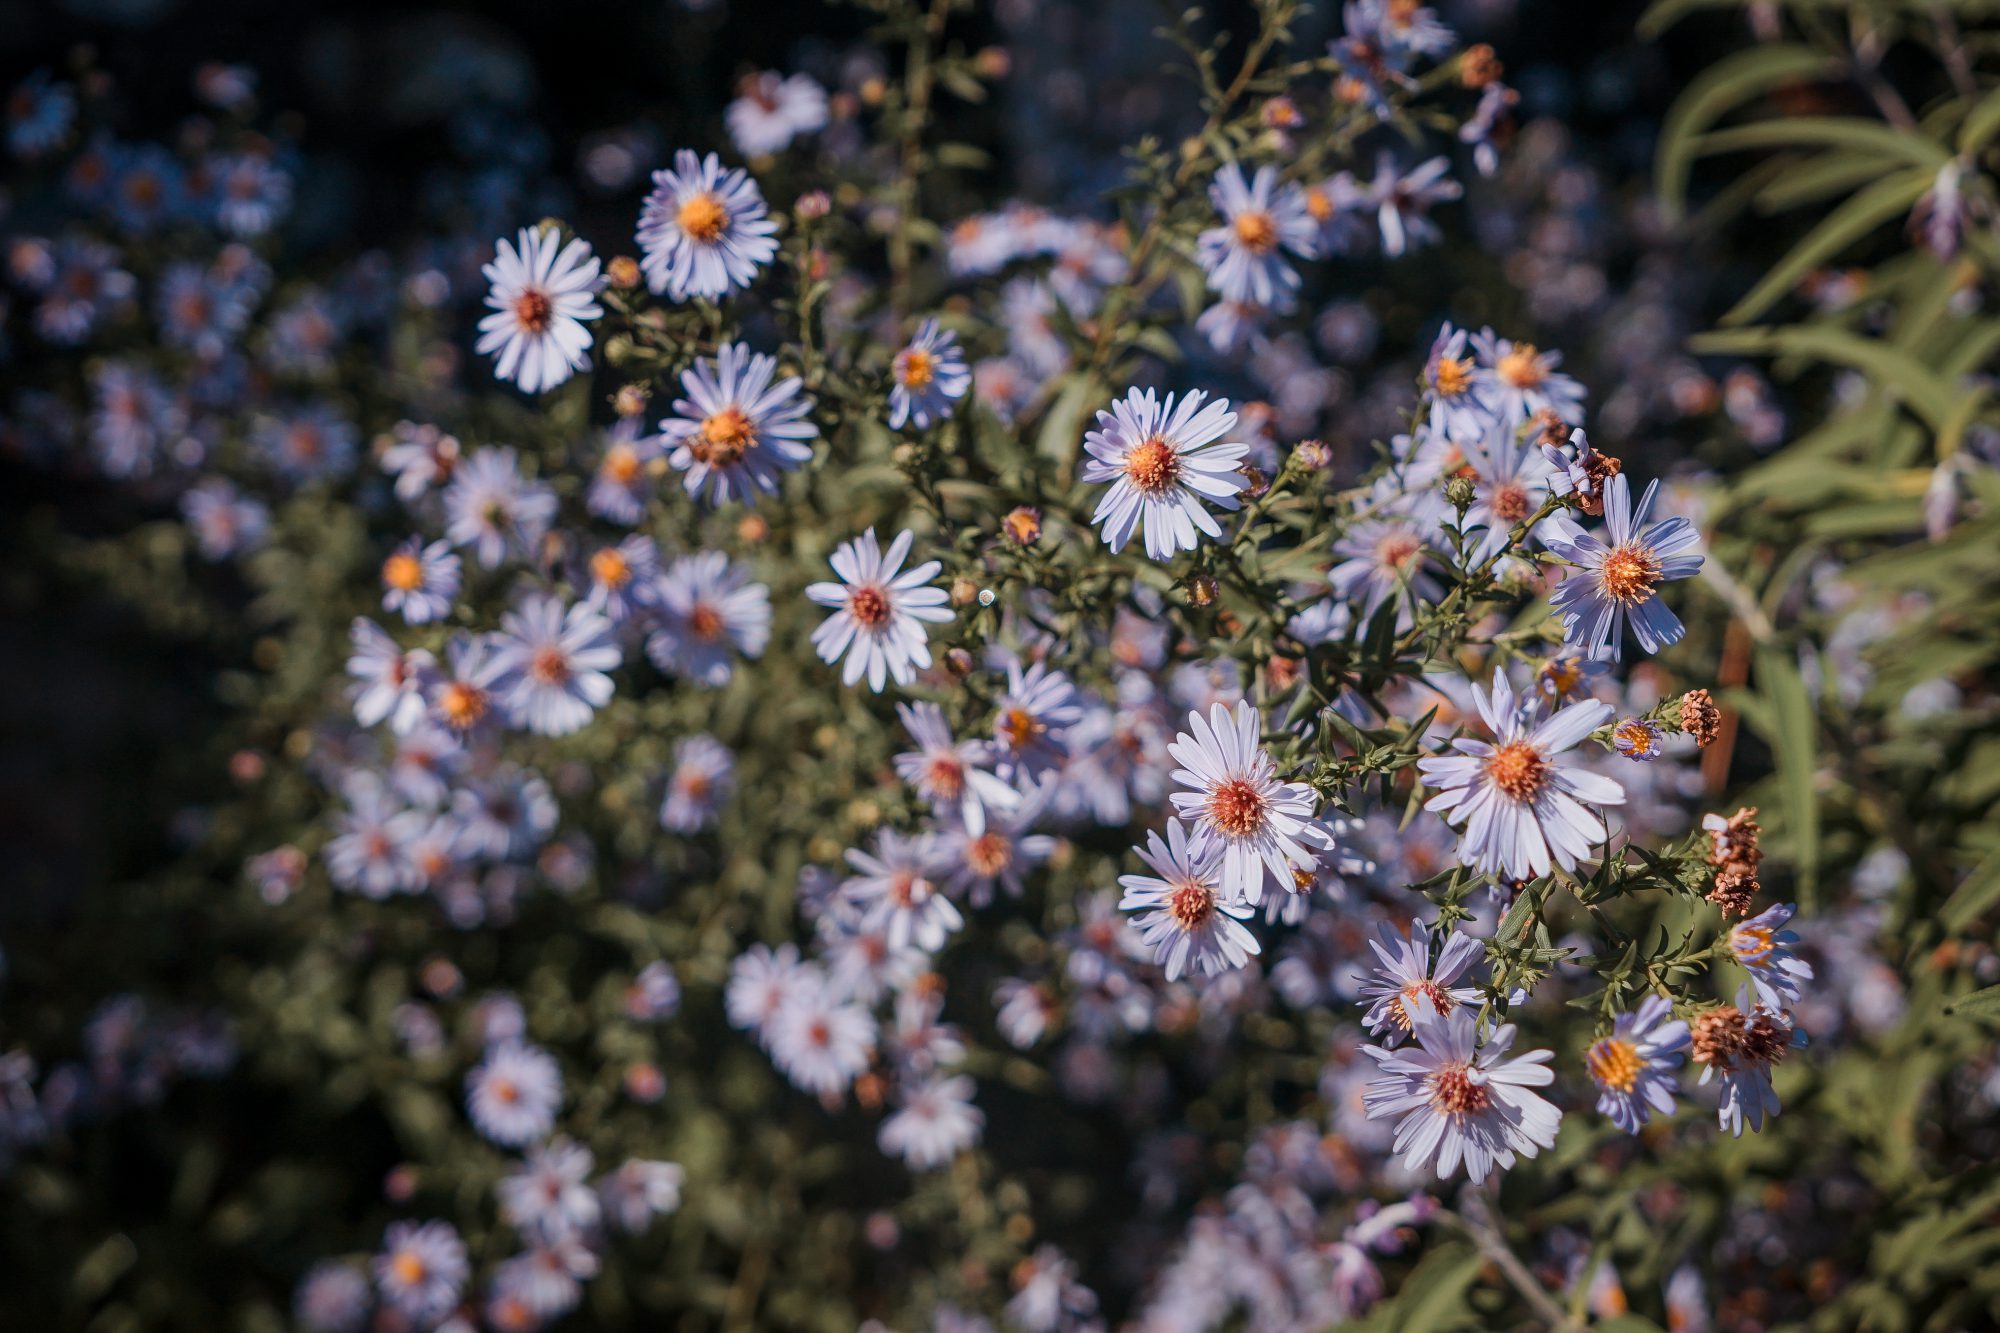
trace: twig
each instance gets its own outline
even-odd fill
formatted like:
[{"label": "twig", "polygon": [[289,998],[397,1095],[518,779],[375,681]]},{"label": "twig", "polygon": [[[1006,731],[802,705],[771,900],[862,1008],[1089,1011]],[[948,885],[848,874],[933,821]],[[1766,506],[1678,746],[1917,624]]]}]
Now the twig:
[{"label": "twig", "polygon": [[1474,1186],[1469,1185],[1459,1194],[1459,1212],[1441,1211],[1440,1218],[1456,1225],[1473,1241],[1482,1255],[1496,1266],[1509,1283],[1550,1330],[1580,1331],[1581,1327],[1549,1294],[1513,1251],[1500,1230],[1485,1199]]}]

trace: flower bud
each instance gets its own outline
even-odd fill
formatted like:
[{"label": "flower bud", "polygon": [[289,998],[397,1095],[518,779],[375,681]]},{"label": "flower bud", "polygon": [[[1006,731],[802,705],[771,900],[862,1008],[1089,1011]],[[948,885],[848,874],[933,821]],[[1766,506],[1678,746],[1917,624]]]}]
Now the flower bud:
[{"label": "flower bud", "polygon": [[747,546],[759,544],[768,538],[770,530],[768,521],[759,515],[749,514],[742,517],[736,525],[736,537]]},{"label": "flower bud", "polygon": [[962,575],[954,578],[950,584],[949,595],[953,605],[961,607],[969,605],[978,599],[979,589],[976,581],[968,577]]},{"label": "flower bud", "polygon": [[635,258],[624,255],[620,255],[612,258],[607,265],[605,271],[608,282],[613,287],[620,290],[631,290],[638,287],[642,279],[641,267]]},{"label": "flower bud", "polygon": [[953,647],[944,654],[944,666],[954,676],[961,678],[969,677],[973,672],[975,664],[971,653],[962,647]]},{"label": "flower bud", "polygon": [[794,207],[795,215],[802,220],[817,220],[825,217],[830,213],[832,205],[830,197],[824,190],[813,190],[799,197]]},{"label": "flower bud", "polygon": [[1332,450],[1324,441],[1314,438],[1300,441],[1293,448],[1292,461],[1299,469],[1309,471],[1321,471],[1331,466],[1333,461]]},{"label": "flower bud", "polygon": [[1463,87],[1470,89],[1481,89],[1499,80],[1505,69],[1490,45],[1481,43],[1470,46],[1463,53],[1459,67],[1459,78]]},{"label": "flower bud", "polygon": [[621,387],[614,396],[613,405],[615,412],[621,417],[636,417],[645,410],[650,394],[644,386],[637,384],[628,384]]},{"label": "flower bud", "polygon": [[1470,479],[1461,475],[1453,475],[1447,482],[1444,488],[1446,499],[1460,515],[1464,514],[1475,500],[1475,487]]},{"label": "flower bud", "polygon": [[1190,579],[1187,586],[1188,603],[1196,607],[1206,607],[1214,602],[1218,589],[1216,581],[1212,576],[1205,574],[1197,574]]},{"label": "flower bud", "polygon": [[1014,544],[1024,548],[1033,546],[1040,538],[1042,531],[1042,517],[1039,510],[1031,506],[1018,506],[1005,516],[1002,523],[1003,534]]}]

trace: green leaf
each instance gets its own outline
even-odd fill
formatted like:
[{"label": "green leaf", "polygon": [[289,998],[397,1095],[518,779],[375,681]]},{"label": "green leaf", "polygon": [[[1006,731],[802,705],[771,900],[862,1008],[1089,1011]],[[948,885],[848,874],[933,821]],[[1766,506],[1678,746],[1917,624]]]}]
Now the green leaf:
[{"label": "green leaf", "polygon": [[1391,1327],[1398,1333],[1435,1333],[1472,1326],[1477,1320],[1465,1301],[1465,1292],[1477,1276],[1485,1260],[1472,1247],[1461,1244],[1444,1244],[1433,1247],[1405,1280],[1396,1300],[1396,1313]]},{"label": "green leaf", "polygon": [[1056,461],[1066,477],[1080,448],[1085,415],[1098,395],[1094,377],[1082,374],[1067,385],[1048,410],[1037,438],[1037,453]]},{"label": "green leaf", "polygon": [[1703,136],[1693,147],[1697,156],[1759,148],[1820,147],[1902,162],[1924,169],[1931,178],[1950,160],[1946,149],[1921,135],[1859,117],[1787,117],[1719,130]]},{"label": "green leaf", "polygon": [[1956,406],[1960,393],[1917,359],[1884,343],[1835,328],[1815,325],[1716,331],[1690,338],[1688,348],[1698,354],[1721,354],[1789,356],[1850,366],[1866,373],[1882,388],[1895,393],[1934,430],[1941,430]]},{"label": "green leaf", "polygon": [[1759,690],[1770,706],[1767,740],[1772,746],[1776,759],[1783,812],[1802,898],[1810,902],[1815,891],[1818,862],[1818,802],[1814,793],[1817,768],[1817,737],[1814,708],[1797,665],[1789,651],[1775,646],[1758,649],[1756,665]]},{"label": "green leaf", "polygon": [[1939,911],[1939,918],[1947,930],[1953,933],[1962,932],[2000,902],[2000,852],[1984,859],[1948,898]]},{"label": "green leaf", "polygon": [[2000,132],[2000,88],[1991,91],[1970,110],[1960,128],[1957,143],[1958,154],[1969,156],[1977,153]]},{"label": "green leaf", "polygon": [[1932,183],[1932,174],[1923,172],[1903,172],[1862,189],[1833,210],[1719,320],[1723,325],[1739,325],[1756,318],[1795,288],[1813,270],[1820,267],[1891,220],[1903,216]]},{"label": "green leaf", "polygon": [[[1692,81],[1668,114],[1656,152],[1655,186],[1669,217],[1677,221],[1684,214],[1688,176],[1697,152],[1697,139],[1727,113],[1771,89],[1788,84],[1821,80],[1836,76],[1839,66],[1830,57],[1804,46],[1791,44],[1760,46],[1725,57]],[[1661,12],[1673,7],[1671,1],[1650,11],[1641,23],[1666,25]]]}]

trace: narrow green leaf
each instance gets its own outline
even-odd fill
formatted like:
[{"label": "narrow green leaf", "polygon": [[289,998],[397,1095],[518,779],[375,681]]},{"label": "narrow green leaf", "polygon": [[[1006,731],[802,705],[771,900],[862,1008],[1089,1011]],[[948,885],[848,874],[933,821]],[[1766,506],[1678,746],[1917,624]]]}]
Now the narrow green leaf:
[{"label": "narrow green leaf", "polygon": [[[1696,140],[1724,115],[1775,87],[1833,77],[1839,66],[1826,55],[1798,44],[1760,46],[1725,57],[1692,81],[1668,114],[1656,151],[1655,188],[1670,218],[1678,220],[1684,212],[1689,171],[1696,154]],[[1642,23],[1664,26],[1672,20],[1662,13],[1673,8],[1672,0],[1649,11]]]},{"label": "narrow green leaf", "polygon": [[1699,155],[1763,148],[1817,147],[1899,161],[1926,170],[1932,177],[1951,157],[1943,147],[1917,133],[1893,128],[1876,121],[1857,117],[1785,117],[1716,131],[1701,137],[1692,148]]},{"label": "narrow green leaf", "polygon": [[1818,863],[1818,803],[1814,792],[1817,769],[1817,737],[1813,705],[1797,665],[1789,650],[1766,646],[1757,652],[1756,664],[1759,692],[1770,704],[1768,740],[1775,754],[1785,822],[1802,897],[1810,904],[1815,892]]},{"label": "narrow green leaf", "polygon": [[1931,184],[1932,175],[1922,172],[1903,172],[1862,189],[1831,212],[1720,319],[1723,325],[1739,325],[1754,319],[1798,286],[1808,273],[1825,264],[1891,220],[1903,216]]},{"label": "narrow green leaf", "polygon": [[1949,932],[1960,933],[2000,902],[2000,853],[1995,853],[1981,862],[1950,896],[1939,911],[1939,919]]}]

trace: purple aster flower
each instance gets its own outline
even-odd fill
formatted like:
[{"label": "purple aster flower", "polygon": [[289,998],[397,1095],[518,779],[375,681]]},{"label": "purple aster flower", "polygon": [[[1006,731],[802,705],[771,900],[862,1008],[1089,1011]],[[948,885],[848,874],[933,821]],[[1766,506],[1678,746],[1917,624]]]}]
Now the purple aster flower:
[{"label": "purple aster flower", "polygon": [[1785,927],[1795,914],[1795,904],[1778,904],[1731,927],[1726,940],[1732,957],[1749,972],[1759,1003],[1775,1010],[1797,1004],[1802,994],[1802,983],[1814,979],[1814,968],[1793,951],[1800,937]]},{"label": "purple aster flower", "polygon": [[396,734],[408,734],[423,720],[426,692],[435,678],[435,661],[429,652],[419,649],[405,652],[380,626],[365,618],[356,618],[351,627],[352,652],[345,667],[358,683],[353,687],[355,720],[363,727],[372,727],[386,720]]},{"label": "purple aster flower", "polygon": [[896,755],[893,762],[898,776],[929,801],[938,814],[954,819],[974,837],[985,831],[988,811],[1006,811],[1020,803],[1020,791],[984,767],[992,762],[992,744],[979,740],[955,741],[943,712],[935,703],[920,702],[897,705],[897,712],[918,749]]},{"label": "purple aster flower", "polygon": [[942,566],[935,560],[901,571],[915,537],[911,531],[901,532],[884,554],[872,527],[860,537],[840,545],[829,560],[841,582],[817,582],[806,587],[806,596],[819,605],[836,608],[813,633],[812,640],[823,662],[831,664],[846,656],[842,684],[852,685],[866,676],[871,690],[879,694],[890,677],[903,686],[913,681],[916,671],[932,665],[923,622],[944,623],[954,619],[945,590],[927,586]]},{"label": "purple aster flower", "polygon": [[1261,718],[1249,703],[1239,700],[1232,710],[1216,702],[1205,719],[1199,711],[1190,711],[1186,727],[1167,748],[1180,767],[1172,774],[1175,782],[1190,789],[1170,796],[1176,813],[1192,822],[1196,832],[1217,840],[1221,859],[1220,891],[1229,902],[1260,903],[1267,879],[1287,891],[1293,886],[1293,868],[1311,865],[1315,855],[1303,842],[1314,815],[1315,798],[1307,784],[1279,781],[1274,763],[1261,746]]},{"label": "purple aster flower", "polygon": [[959,1075],[947,1077],[933,1077],[903,1091],[899,1109],[885,1119],[878,1133],[878,1143],[884,1154],[899,1158],[914,1170],[930,1170],[944,1165],[980,1140],[985,1115],[973,1102],[975,1086],[971,1077]]},{"label": "purple aster flower", "polygon": [[776,224],[768,218],[766,205],[756,184],[741,168],[723,171],[716,153],[701,159],[685,148],[676,153],[674,169],[653,172],[653,189],[643,202],[637,236],[643,255],[642,266],[652,291],[682,302],[691,296],[717,300],[750,283],[777,252]]},{"label": "purple aster flower", "polygon": [[382,565],[381,578],[384,589],[382,603],[385,611],[399,613],[407,624],[418,625],[440,621],[449,614],[461,589],[461,560],[443,540],[425,544],[421,537],[411,537],[397,547]]},{"label": "purple aster flower", "polygon": [[1650,482],[1635,511],[1631,504],[1627,479],[1620,473],[1605,483],[1604,537],[1593,536],[1564,521],[1555,523],[1544,544],[1577,566],[1551,595],[1551,605],[1562,618],[1566,642],[1597,658],[1621,658],[1626,624],[1647,653],[1679,642],[1685,632],[1683,624],[1659,598],[1658,589],[1664,582],[1691,577],[1701,569],[1700,534],[1686,519],[1678,516],[1648,522],[1659,482]]},{"label": "purple aster flower", "polygon": [[1504,672],[1496,669],[1490,694],[1473,685],[1474,705],[1494,737],[1493,743],[1462,737],[1452,743],[1459,754],[1428,757],[1418,762],[1424,783],[1440,790],[1424,807],[1463,829],[1458,852],[1460,863],[1517,880],[1547,875],[1553,866],[1569,871],[1608,835],[1601,817],[1586,806],[1623,805],[1626,793],[1617,782],[1559,758],[1611,718],[1611,705],[1593,700],[1558,709],[1536,723],[1522,706]]},{"label": "purple aster flower", "polygon": [[1283,251],[1308,260],[1317,256],[1319,227],[1298,184],[1279,184],[1276,168],[1262,165],[1247,183],[1240,165],[1231,161],[1219,169],[1210,186],[1210,198],[1223,220],[1221,225],[1203,231],[1198,239],[1197,257],[1211,288],[1226,300],[1269,306],[1300,286],[1299,274],[1284,260]]},{"label": "purple aster flower", "polygon": [[1477,987],[1455,984],[1484,959],[1484,945],[1478,938],[1448,931],[1435,963],[1430,957],[1431,930],[1423,921],[1411,922],[1407,938],[1386,922],[1380,927],[1379,939],[1369,942],[1380,964],[1361,984],[1358,997],[1368,1005],[1363,1022],[1370,1032],[1380,1036],[1386,1032],[1386,1044],[1393,1046],[1413,1030],[1414,1016],[1423,1003],[1440,1017],[1448,1017],[1461,1005],[1476,1004],[1480,996]]},{"label": "purple aster flower", "polygon": [[1653,1112],[1671,1116],[1675,1104],[1676,1073],[1690,1039],[1688,1024],[1673,1018],[1671,1000],[1654,994],[1646,998],[1637,1009],[1616,1016],[1611,1034],[1594,1041],[1585,1054],[1585,1066],[1599,1089],[1597,1109],[1627,1133],[1637,1133]]},{"label": "purple aster flower", "polygon": [[502,632],[493,641],[493,652],[504,677],[496,689],[517,724],[541,736],[563,736],[582,729],[611,698],[615,687],[606,673],[617,668],[622,658],[609,621],[585,604],[566,607],[558,596],[532,597],[502,619]]},{"label": "purple aster flower", "polygon": [[1028,832],[1044,811],[1056,786],[1052,778],[1025,793],[1013,808],[994,812],[977,832],[966,826],[948,827],[943,835],[944,854],[952,866],[947,888],[965,895],[971,906],[980,909],[992,901],[996,886],[1017,900],[1024,894],[1023,872],[1047,860],[1058,844],[1054,837]]},{"label": "purple aster flower", "polygon": [[724,800],[735,790],[735,760],[730,750],[712,737],[699,733],[675,743],[675,769],[670,777],[660,814],[661,826],[671,832],[692,833],[714,826]]},{"label": "purple aster flower", "polygon": [[476,351],[482,355],[498,353],[494,374],[499,381],[516,383],[523,392],[534,394],[556,387],[587,366],[593,338],[585,323],[604,314],[594,297],[599,285],[599,263],[587,242],[577,237],[565,244],[554,229],[522,228],[515,244],[499,239],[495,258],[481,269],[491,285],[485,303],[493,312],[480,320]]},{"label": "purple aster flower", "polygon": [[1462,441],[1478,439],[1486,434],[1493,414],[1482,396],[1473,358],[1467,354],[1468,332],[1445,322],[1434,341],[1421,376],[1421,384],[1429,400],[1429,424],[1432,432],[1449,440]]},{"label": "purple aster flower", "polygon": [[605,433],[604,448],[584,501],[590,514],[625,527],[638,523],[652,494],[652,464],[664,455],[664,441],[658,436],[641,436],[642,422],[638,415],[623,417]]},{"label": "purple aster flower", "polygon": [[556,495],[545,485],[523,479],[518,469],[516,452],[510,447],[482,448],[454,468],[444,496],[447,524],[446,537],[456,546],[471,547],[483,568],[496,568],[510,553],[532,558],[557,511]]},{"label": "purple aster flower", "polygon": [[1223,866],[1222,846],[1214,837],[1197,832],[1192,838],[1180,819],[1168,819],[1166,840],[1149,830],[1146,845],[1136,850],[1155,875],[1121,874],[1119,882],[1125,891],[1117,907],[1139,914],[1132,919],[1170,982],[1192,971],[1209,977],[1244,964],[1262,950],[1256,938],[1241,922],[1253,909],[1239,894],[1224,894],[1221,883]]},{"label": "purple aster flower", "polygon": [[1624,757],[1640,762],[1652,762],[1663,752],[1665,733],[1658,724],[1648,719],[1634,716],[1619,722],[1613,729],[1611,739],[1614,750]]},{"label": "purple aster flower", "polygon": [[263,545],[269,524],[269,511],[261,502],[241,495],[231,483],[221,478],[209,478],[199,483],[183,495],[181,505],[183,515],[204,558],[217,561],[254,550]]},{"label": "purple aster flower", "polygon": [[1488,327],[1472,338],[1480,369],[1475,373],[1482,394],[1501,421],[1519,424],[1546,410],[1554,410],[1563,421],[1575,427],[1581,420],[1585,390],[1577,380],[1556,370],[1562,360],[1561,352],[1543,352],[1533,345],[1500,338]]},{"label": "purple aster flower", "polygon": [[1017,660],[1008,663],[1008,688],[997,702],[990,753],[998,777],[1015,786],[1026,786],[1058,768],[1069,753],[1066,730],[1082,717],[1082,703],[1068,675],[1037,661],[1025,667]]},{"label": "purple aster flower", "polygon": [[505,1041],[488,1048],[482,1061],[467,1075],[467,1105],[476,1128],[485,1138],[504,1147],[518,1147],[545,1138],[552,1128],[562,1101],[563,1081],[557,1062],[546,1051],[521,1041]]},{"label": "purple aster flower", "polygon": [[1721,1086],[1718,1114],[1720,1127],[1739,1138],[1746,1127],[1760,1133],[1765,1118],[1780,1113],[1780,1102],[1772,1083],[1772,1071],[1790,1049],[1806,1045],[1805,1033],[1797,1030],[1785,1012],[1752,1001],[1749,987],[1740,988],[1734,1005],[1721,1005],[1698,1014],[1691,1026],[1691,1049],[1694,1060],[1704,1066],[1700,1081],[1704,1086],[1719,1075]]},{"label": "purple aster flower", "polygon": [[708,686],[723,686],[731,678],[737,657],[760,658],[768,642],[771,618],[768,588],[749,580],[748,572],[721,552],[701,552],[676,560],[660,578],[655,619],[658,627],[648,638],[645,651],[659,669]]},{"label": "purple aster flower", "polygon": [[907,836],[887,828],[877,831],[871,852],[849,848],[845,858],[856,873],[845,880],[840,889],[845,900],[860,911],[863,926],[881,932],[892,949],[911,945],[933,954],[942,947],[948,935],[963,927],[963,915],[944,893],[944,882],[952,865],[938,839],[930,834]]},{"label": "purple aster flower", "polygon": [[897,431],[907,423],[920,431],[951,416],[955,403],[964,398],[973,381],[955,334],[942,329],[935,318],[925,320],[909,344],[896,354],[892,366],[889,427]]},{"label": "purple aster flower", "polygon": [[683,396],[672,405],[676,416],[659,421],[669,465],[685,474],[684,487],[689,494],[700,497],[706,484],[708,502],[753,501],[755,489],[774,494],[781,474],[811,460],[818,431],[808,417],[813,404],[797,377],[774,378],[778,362],[771,355],[753,354],[745,343],[724,344],[714,360],[699,360],[681,376]]},{"label": "purple aster flower", "polygon": [[1091,484],[1111,483],[1091,519],[1112,551],[1119,552],[1142,523],[1148,556],[1168,560],[1179,550],[1194,550],[1199,543],[1197,532],[1219,539],[1222,531],[1207,506],[1236,510],[1238,493],[1249,483],[1240,470],[1248,445],[1221,441],[1238,422],[1225,399],[1208,403],[1204,391],[1191,391],[1177,401],[1170,393],[1162,403],[1151,390],[1134,389],[1097,416],[1098,428],[1087,433],[1084,442],[1089,458],[1081,478]]},{"label": "purple aster flower", "polygon": [[385,1233],[383,1252],[374,1259],[374,1276],[383,1301],[409,1319],[425,1326],[436,1322],[458,1304],[470,1274],[465,1245],[449,1222],[429,1221],[421,1224],[401,1221],[390,1224]]},{"label": "purple aster flower", "polygon": [[1519,1157],[1533,1157],[1554,1144],[1562,1112],[1532,1089],[1553,1082],[1549,1050],[1504,1059],[1517,1034],[1514,1025],[1498,1026],[1483,1047],[1477,1044],[1477,1020],[1471,1007],[1461,1007],[1442,1019],[1420,1000],[1412,1017],[1416,1045],[1399,1048],[1363,1047],[1363,1053],[1376,1061],[1378,1077],[1369,1082],[1363,1095],[1369,1120],[1396,1116],[1394,1151],[1407,1169],[1420,1172],[1435,1159],[1438,1179],[1448,1178],[1462,1165],[1475,1185],[1496,1169],[1509,1169]]},{"label": "purple aster flower", "polygon": [[1434,602],[1443,595],[1443,588],[1426,568],[1430,551],[1426,525],[1397,514],[1360,521],[1345,530],[1332,548],[1338,558],[1327,577],[1336,595],[1360,606],[1364,619],[1369,618],[1392,598],[1400,598],[1398,627],[1408,625],[1412,604]]},{"label": "purple aster flower", "polygon": [[657,546],[651,537],[632,534],[616,544],[598,547],[583,564],[582,577],[588,589],[585,604],[615,625],[621,625],[646,609],[657,607],[660,597],[660,572]]}]

